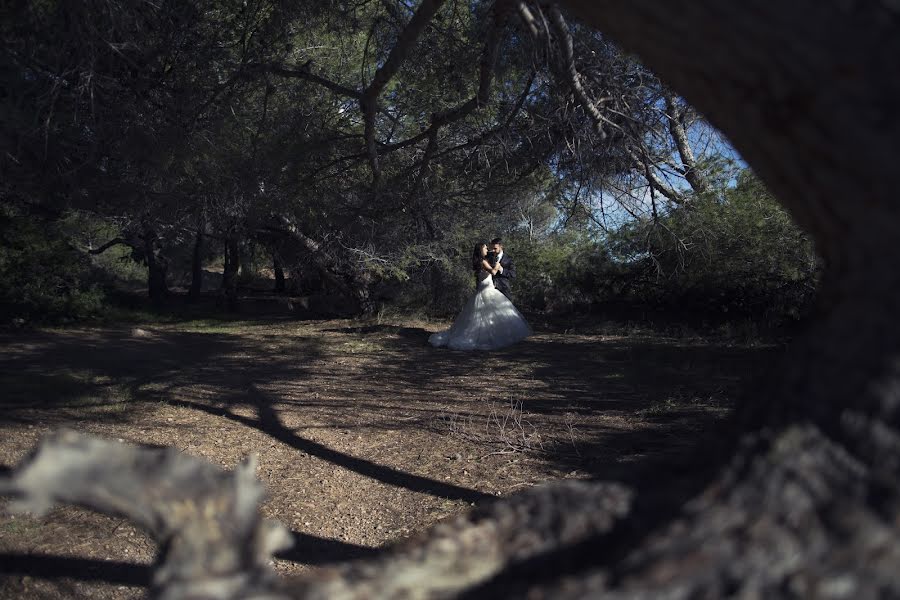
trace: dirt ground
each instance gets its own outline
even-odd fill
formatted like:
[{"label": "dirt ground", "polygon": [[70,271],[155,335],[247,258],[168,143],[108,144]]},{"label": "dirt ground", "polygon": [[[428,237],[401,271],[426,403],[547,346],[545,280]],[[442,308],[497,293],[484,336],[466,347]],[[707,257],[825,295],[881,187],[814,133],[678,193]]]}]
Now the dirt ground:
[{"label": "dirt ground", "polygon": [[[292,529],[296,545],[277,559],[277,570],[292,575],[326,564],[366,556],[378,548],[494,496],[505,496],[547,480],[570,477],[627,480],[629,473],[647,464],[679,465],[701,436],[725,419],[744,379],[755,376],[779,352],[774,346],[681,335],[675,337],[595,323],[564,328],[533,322],[537,334],[512,348],[490,353],[468,353],[429,348],[426,337],[447,323],[418,321],[293,320],[267,319],[251,321],[190,320],[181,322],[0,333],[0,469],[12,469],[45,432],[65,427],[135,443],[170,445],[230,469],[251,452],[261,456],[258,474],[270,493],[263,512]],[[0,598],[141,598],[155,549],[147,537],[126,522],[63,506],[42,519],[0,513]]]}]

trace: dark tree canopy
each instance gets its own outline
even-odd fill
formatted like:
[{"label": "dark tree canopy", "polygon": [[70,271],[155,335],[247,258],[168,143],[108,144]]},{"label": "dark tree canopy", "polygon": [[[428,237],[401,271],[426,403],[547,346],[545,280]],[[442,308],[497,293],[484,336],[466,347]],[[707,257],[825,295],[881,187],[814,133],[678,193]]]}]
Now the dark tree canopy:
[{"label": "dark tree canopy", "polygon": [[559,8],[501,2],[425,2],[414,9],[401,2],[326,3],[271,0],[143,3],[133,2],[42,3],[17,0],[4,18],[4,202],[32,214],[56,214],[80,209],[116,225],[119,239],[148,265],[150,295],[161,299],[166,293],[167,270],[203,238],[236,258],[247,241],[261,244],[304,263],[370,308],[370,289],[384,274],[383,265],[403,269],[408,254],[440,258],[468,231],[494,231],[520,219],[519,198],[537,196],[567,215],[578,214],[603,190],[630,188],[634,179],[642,180],[667,203],[681,204],[689,193],[709,190],[685,133],[697,118],[643,66],[599,34],[565,17]]}]

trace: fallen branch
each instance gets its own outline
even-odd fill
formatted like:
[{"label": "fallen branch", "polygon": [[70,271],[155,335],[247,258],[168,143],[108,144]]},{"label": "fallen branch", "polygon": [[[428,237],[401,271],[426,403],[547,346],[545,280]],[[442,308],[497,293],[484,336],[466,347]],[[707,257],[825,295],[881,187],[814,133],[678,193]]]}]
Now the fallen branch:
[{"label": "fallen branch", "polygon": [[289,546],[289,536],[282,524],[263,520],[258,512],[263,488],[254,476],[255,460],[248,460],[231,473],[175,450],[132,446],[67,431],[45,438],[35,452],[6,479],[0,479],[0,493],[15,496],[12,508],[43,514],[56,503],[76,504],[107,515],[124,517],[147,530],[161,548],[153,568],[150,598],[170,600],[211,600],[317,598],[445,597],[485,583],[511,565],[605,534],[631,510],[631,492],[619,484],[572,481],[537,487],[498,502],[491,502],[385,551],[375,559],[358,561],[323,570],[289,587],[283,586],[269,566],[274,553]]},{"label": "fallen branch", "polygon": [[273,554],[291,546],[291,536],[281,523],[265,520],[259,514],[259,504],[264,494],[262,486],[255,477],[256,460],[253,456],[229,473],[203,460],[183,454],[175,449],[138,447],[99,439],[68,431],[46,437],[37,449],[7,478],[0,479],[0,494],[14,497],[9,509],[43,515],[57,503],[78,505],[104,514],[126,518],[148,532],[160,547],[151,582],[151,597],[169,600],[200,598],[223,600],[257,597],[275,598],[288,597],[273,595],[278,580],[270,566]]}]

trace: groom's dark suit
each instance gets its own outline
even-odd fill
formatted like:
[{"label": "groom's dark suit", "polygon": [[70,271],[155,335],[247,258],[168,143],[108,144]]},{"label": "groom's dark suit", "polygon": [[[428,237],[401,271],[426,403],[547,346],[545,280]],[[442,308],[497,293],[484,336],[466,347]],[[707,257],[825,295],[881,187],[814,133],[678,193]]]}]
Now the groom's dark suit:
[{"label": "groom's dark suit", "polygon": [[[503,269],[503,271],[494,275],[493,278],[495,287],[509,299],[512,300],[512,287],[511,283],[515,276],[515,268],[513,260],[506,252],[502,252],[499,262]],[[495,267],[497,263],[497,256],[494,252],[489,254],[490,264]]]}]

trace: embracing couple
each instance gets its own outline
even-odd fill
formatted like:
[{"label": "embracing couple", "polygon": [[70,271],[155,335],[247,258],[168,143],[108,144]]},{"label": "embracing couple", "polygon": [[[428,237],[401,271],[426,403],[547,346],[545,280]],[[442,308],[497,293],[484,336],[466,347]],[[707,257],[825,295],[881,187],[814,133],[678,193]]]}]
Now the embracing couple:
[{"label": "embracing couple", "polygon": [[444,346],[460,350],[493,350],[514,344],[531,334],[530,327],[511,301],[511,282],[515,277],[515,269],[512,259],[504,251],[501,239],[495,238],[490,245],[478,243],[473,250],[472,266],[476,279],[476,289],[450,328],[429,336],[429,344],[438,347]]}]

